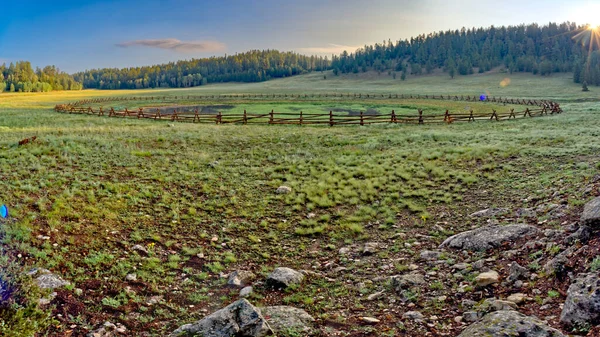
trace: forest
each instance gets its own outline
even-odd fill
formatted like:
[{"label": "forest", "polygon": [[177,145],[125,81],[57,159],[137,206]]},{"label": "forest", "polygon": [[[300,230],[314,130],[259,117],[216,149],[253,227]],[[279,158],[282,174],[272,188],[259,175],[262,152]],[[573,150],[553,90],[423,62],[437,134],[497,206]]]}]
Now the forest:
[{"label": "forest", "polygon": [[54,66],[47,66],[42,69],[39,68],[33,69],[30,62],[26,61],[19,61],[8,66],[5,64],[0,65],[0,92],[47,92],[55,90],[81,90],[83,87],[81,83],[74,80],[72,76],[66,73],[62,72]]},{"label": "forest", "polygon": [[167,64],[119,69],[94,69],[74,74],[74,79],[84,84],[84,88],[113,89],[131,89],[164,87],[175,88],[184,88],[219,82],[258,82],[276,78],[286,77],[314,71],[329,70],[330,63],[326,58],[314,56],[305,56],[290,52],[281,52],[274,50],[253,51],[221,57],[214,57],[173,62]]},{"label": "forest", "polygon": [[567,22],[560,24],[551,23],[542,27],[536,24],[503,27],[475,28],[434,33],[427,35],[420,35],[409,40],[389,41],[366,46],[352,53],[345,52],[332,58],[332,68],[335,74],[365,72],[370,69],[380,72],[385,72],[395,77],[398,72],[403,80],[408,74],[417,75],[432,73],[435,69],[441,69],[453,78],[457,75],[468,75],[476,72],[483,73],[500,66],[511,72],[527,72],[544,76],[557,72],[574,72],[574,82],[600,85],[600,54],[597,43],[599,31]]}]

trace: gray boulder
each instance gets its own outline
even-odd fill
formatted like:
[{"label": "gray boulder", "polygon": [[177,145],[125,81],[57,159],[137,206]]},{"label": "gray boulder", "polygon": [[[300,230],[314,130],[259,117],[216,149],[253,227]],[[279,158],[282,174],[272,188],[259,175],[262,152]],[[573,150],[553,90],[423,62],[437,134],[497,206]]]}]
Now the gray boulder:
[{"label": "gray boulder", "polygon": [[508,275],[507,281],[511,282],[515,282],[520,279],[523,278],[528,278],[530,274],[527,268],[523,267],[516,262],[513,261],[510,265],[509,270],[509,277]]},{"label": "gray boulder", "polygon": [[586,225],[591,227],[596,228],[600,227],[600,196],[585,204],[583,212],[581,216],[580,222],[582,225]]},{"label": "gray boulder", "polygon": [[315,319],[305,311],[301,309],[288,306],[272,306],[260,308],[261,313],[276,334],[290,335],[294,333],[299,336],[307,336],[315,333],[314,326]]},{"label": "gray boulder", "polygon": [[281,288],[285,288],[296,284],[300,284],[304,278],[303,274],[290,268],[284,267],[279,267],[274,270],[267,278],[267,284],[273,287]]},{"label": "gray boulder", "polygon": [[538,318],[527,316],[515,311],[510,311],[504,310],[490,313],[485,316],[479,321],[466,328],[458,337],[567,337],[559,331],[548,326]]},{"label": "gray boulder", "polygon": [[567,297],[561,314],[560,321],[564,324],[569,327],[596,325],[600,322],[600,279],[597,273],[580,274],[575,281],[569,288],[567,292]]},{"label": "gray boulder", "polygon": [[391,277],[391,283],[393,288],[398,291],[402,289],[406,289],[411,287],[425,284],[425,280],[423,275],[415,273],[410,274],[402,275],[396,275]]},{"label": "gray boulder", "polygon": [[170,336],[200,336],[223,337],[259,337],[272,335],[273,332],[266,322],[260,311],[246,300],[241,299],[214,313],[205,317],[201,320],[191,324],[187,324],[180,327],[173,332]]},{"label": "gray boulder", "polygon": [[446,239],[440,246],[441,248],[446,247],[476,251],[482,251],[498,247],[506,242],[513,241],[519,238],[536,233],[539,231],[536,227],[524,224],[503,225],[498,225],[486,226],[454,235]]}]

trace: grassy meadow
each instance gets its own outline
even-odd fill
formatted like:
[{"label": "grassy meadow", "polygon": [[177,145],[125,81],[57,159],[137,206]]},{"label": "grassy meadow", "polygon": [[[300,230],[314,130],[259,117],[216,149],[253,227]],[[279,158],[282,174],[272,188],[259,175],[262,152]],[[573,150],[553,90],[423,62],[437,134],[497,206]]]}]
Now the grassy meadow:
[{"label": "grassy meadow", "polygon": [[[386,75],[366,74],[334,77],[329,71],[255,84],[220,84],[182,90],[91,91],[30,94],[0,94],[0,203],[8,204],[14,221],[6,222],[0,232],[4,264],[47,268],[74,283],[57,294],[61,305],[53,309],[53,322],[38,316],[45,334],[53,336],[81,335],[106,321],[123,323],[134,336],[143,331],[161,337],[181,324],[191,322],[237,299],[238,290],[224,287],[226,274],[239,268],[251,270],[262,277],[278,266],[312,270],[336,259],[340,247],[389,240],[391,249],[380,252],[375,266],[358,261],[345,261],[351,273],[332,281],[312,276],[301,288],[276,293],[256,286],[250,302],[266,305],[286,304],[304,308],[320,322],[340,322],[342,333],[369,332],[372,327],[355,324],[358,316],[378,316],[384,308],[363,302],[361,288],[350,286],[358,279],[382,273],[376,265],[393,265],[392,273],[407,269],[403,261],[419,254],[409,246],[420,235],[432,236],[436,242],[473,225],[464,216],[486,207],[521,207],[526,199],[565,190],[573,207],[582,205],[581,190],[600,170],[600,89],[594,87],[587,94],[566,75],[544,77],[521,74],[486,74],[455,78],[427,76],[400,81]],[[55,113],[54,105],[82,99],[112,96],[301,93],[325,93],[329,92],[476,95],[552,99],[560,102],[565,114],[501,122],[483,122],[442,125],[389,125],[342,127],[200,125]],[[200,104],[227,104],[242,109],[248,105],[258,112],[272,109],[318,111],[336,108],[386,110],[426,106],[428,110],[463,109],[466,102],[320,99],[315,101],[217,99]],[[391,337],[403,331],[402,326],[389,325],[385,331]],[[293,188],[290,194],[275,194],[280,184]],[[37,135],[36,141],[20,147],[18,141]],[[134,252],[133,245],[146,247],[147,255]],[[437,314],[437,306],[426,306],[430,315]],[[126,275],[136,273],[137,281],[126,281]],[[560,226],[549,219],[545,226]]]}]

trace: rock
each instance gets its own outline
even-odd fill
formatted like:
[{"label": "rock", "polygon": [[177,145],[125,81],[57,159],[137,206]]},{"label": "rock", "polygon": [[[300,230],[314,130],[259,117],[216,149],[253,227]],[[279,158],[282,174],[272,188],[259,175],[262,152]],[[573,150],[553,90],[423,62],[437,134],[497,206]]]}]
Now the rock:
[{"label": "rock", "polygon": [[470,216],[473,217],[486,217],[486,218],[503,215],[509,212],[509,210],[505,208],[489,208],[487,209],[481,210],[471,214]]},{"label": "rock", "polygon": [[537,214],[534,208],[519,208],[515,213],[516,216],[518,217],[529,218],[533,218],[537,216]]},{"label": "rock", "polygon": [[248,286],[246,287],[245,287],[240,290],[239,297],[244,298],[249,297],[253,291],[253,287],[252,286]]},{"label": "rock", "polygon": [[525,302],[526,297],[525,294],[521,293],[514,293],[516,294],[511,294],[511,295],[507,297],[507,301],[512,302],[518,305]]},{"label": "rock", "polygon": [[128,330],[123,325],[119,323],[115,325],[113,323],[106,321],[102,326],[86,335],[88,337],[115,337],[125,333]]},{"label": "rock", "polygon": [[35,282],[39,288],[44,289],[51,289],[60,288],[71,284],[69,282],[63,279],[59,276],[52,273],[49,270],[41,268],[35,268],[26,274],[30,276],[35,277]]},{"label": "rock", "polygon": [[146,248],[141,245],[137,244],[133,246],[132,249],[134,251],[140,252],[145,254],[148,255],[148,252]]},{"label": "rock", "polygon": [[547,275],[556,275],[561,274],[565,272],[565,266],[568,262],[570,258],[576,251],[576,247],[573,246],[560,253],[556,256],[547,262],[544,266],[544,270]]},{"label": "rock", "polygon": [[288,306],[273,306],[260,308],[261,313],[275,333],[284,333],[287,335],[292,335],[291,332],[292,332],[299,336],[306,336],[314,333],[314,318],[305,311],[301,309]]},{"label": "rock", "polygon": [[600,227],[600,197],[598,197],[587,203],[584,207],[584,209],[580,219],[580,223],[585,226],[586,225],[591,227],[596,228]]},{"label": "rock", "polygon": [[475,278],[475,282],[478,286],[483,287],[493,284],[500,282],[499,281],[499,274],[495,271],[488,271],[490,272],[485,272],[480,274]]},{"label": "rock", "polygon": [[451,268],[457,270],[461,270],[461,271],[466,269],[470,266],[469,265],[468,263],[456,263],[458,264],[454,264]]},{"label": "rock", "polygon": [[381,292],[374,293],[368,296],[367,299],[368,301],[372,301],[380,298],[383,297],[384,293],[383,291]]},{"label": "rock", "polygon": [[276,191],[277,194],[287,194],[292,192],[292,189],[290,187],[286,186],[279,186]]},{"label": "rock", "polygon": [[365,255],[372,255],[376,253],[378,249],[378,244],[374,242],[366,242],[363,248],[362,254]]},{"label": "rock", "polygon": [[338,253],[341,255],[348,255],[350,253],[351,249],[348,247],[343,247],[339,249]]},{"label": "rock", "polygon": [[567,292],[567,297],[560,317],[560,321],[567,326],[572,327],[591,325],[598,325],[600,322],[600,279],[597,273],[591,273],[587,274],[580,274],[570,286]]},{"label": "rock", "polygon": [[474,251],[482,251],[501,246],[504,242],[511,241],[533,234],[539,231],[536,227],[524,224],[515,224],[502,226],[498,225],[486,226],[454,235],[446,239],[439,247],[449,247],[458,249],[462,249]]},{"label": "rock", "polygon": [[273,287],[281,288],[285,288],[296,284],[300,284],[304,278],[303,274],[290,268],[284,267],[279,267],[274,270],[267,278],[267,284]]},{"label": "rock", "polygon": [[251,337],[266,336],[274,333],[272,329],[267,326],[265,318],[262,316],[261,311],[244,299],[241,299],[217,311],[192,324],[185,324],[174,331],[170,336],[201,336],[224,337]]},{"label": "rock", "polygon": [[485,265],[485,260],[481,259],[483,260],[478,260],[472,263],[471,265],[473,270],[481,270]]},{"label": "rock", "polygon": [[396,275],[391,277],[392,287],[397,290],[409,288],[413,286],[416,286],[425,284],[424,276],[420,274],[414,273],[403,275]]},{"label": "rock", "polygon": [[462,319],[466,322],[474,322],[481,318],[481,314],[479,312],[473,311],[467,311],[463,313]]},{"label": "rock", "polygon": [[163,300],[163,296],[157,295],[155,296],[151,296],[146,302],[147,305],[151,306],[160,302]]},{"label": "rock", "polygon": [[418,311],[409,311],[405,313],[404,313],[402,317],[404,319],[406,319],[416,321],[423,321],[424,317],[424,315]]},{"label": "rock", "polygon": [[592,230],[591,227],[585,225],[580,227],[579,227],[577,231],[570,235],[565,239],[565,242],[569,245],[573,244],[577,242],[586,243],[588,242],[592,234]]},{"label": "rock", "polygon": [[228,278],[227,285],[231,287],[237,287],[241,288],[247,285],[255,278],[255,274],[249,271],[239,270],[237,270],[231,273],[230,273]]},{"label": "rock", "polygon": [[528,278],[530,274],[527,268],[520,266],[517,262],[513,262],[510,264],[509,271],[509,275],[507,279],[510,282],[515,282],[520,279],[523,278]]},{"label": "rock", "polygon": [[380,322],[380,320],[372,317],[360,317],[360,320],[367,324],[372,325],[376,324]]},{"label": "rock", "polygon": [[423,250],[420,254],[420,258],[424,260],[438,260],[442,254],[443,253],[439,251]]},{"label": "rock", "polygon": [[524,315],[515,311],[498,311],[486,315],[478,322],[471,325],[461,333],[458,337],[567,337],[559,331],[548,326],[543,322],[537,318]]},{"label": "rock", "polygon": [[127,280],[125,281],[136,281],[137,279],[137,275],[133,273],[129,274],[127,274],[125,279]]},{"label": "rock", "polygon": [[459,324],[462,323],[463,319],[463,317],[461,316],[455,316],[453,320],[457,323]]},{"label": "rock", "polygon": [[515,310],[519,307],[513,302],[500,300],[493,298],[488,298],[481,304],[477,307],[478,311],[485,313],[489,312],[507,310]]}]

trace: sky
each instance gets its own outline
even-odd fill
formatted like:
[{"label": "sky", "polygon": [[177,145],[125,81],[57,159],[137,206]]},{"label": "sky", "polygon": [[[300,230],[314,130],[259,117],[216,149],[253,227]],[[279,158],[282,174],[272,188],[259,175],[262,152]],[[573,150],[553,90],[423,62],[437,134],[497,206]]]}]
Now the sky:
[{"label": "sky", "polygon": [[40,0],[18,1],[13,0],[0,4],[0,64],[28,59],[35,66],[55,65],[64,71],[73,72],[96,68],[115,67],[119,68],[157,64],[186,59],[234,54],[254,49],[273,49],[326,56],[340,53],[344,50],[351,52],[365,45],[390,40],[395,41],[433,32],[476,27],[482,27],[571,21],[580,24],[600,24],[600,0],[495,0],[463,0],[459,1],[445,0],[262,0],[258,1],[238,0],[118,0]]}]

